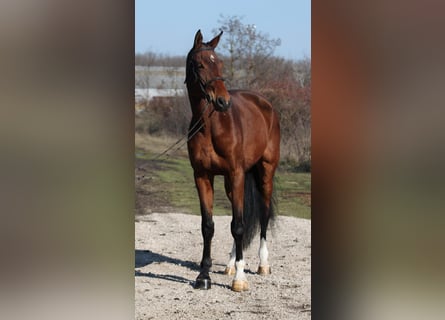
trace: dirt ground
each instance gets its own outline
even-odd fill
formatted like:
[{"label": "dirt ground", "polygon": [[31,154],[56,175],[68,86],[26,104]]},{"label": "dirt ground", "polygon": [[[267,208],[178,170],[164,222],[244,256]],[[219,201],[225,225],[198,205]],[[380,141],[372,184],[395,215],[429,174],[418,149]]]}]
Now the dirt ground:
[{"label": "dirt ground", "polygon": [[249,282],[250,290],[242,293],[231,292],[230,287],[232,277],[223,274],[232,244],[232,237],[230,233],[230,216],[215,216],[215,234],[212,245],[213,268],[211,273],[212,285],[211,290],[194,290],[193,284],[199,272],[199,264],[202,252],[202,242],[199,216],[188,215],[177,213],[154,213],[136,216],[135,233],[135,319],[163,319],[167,320],[182,319],[311,319],[311,221],[292,217],[278,216],[268,235],[269,260],[271,264],[272,274],[267,276],[257,276],[259,236],[255,239],[250,247],[244,254],[246,265],[245,271]]}]

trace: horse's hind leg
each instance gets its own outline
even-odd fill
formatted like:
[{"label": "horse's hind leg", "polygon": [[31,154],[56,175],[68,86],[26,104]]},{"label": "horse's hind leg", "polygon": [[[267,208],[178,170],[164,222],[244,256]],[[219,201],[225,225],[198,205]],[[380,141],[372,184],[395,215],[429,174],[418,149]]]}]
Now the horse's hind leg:
[{"label": "horse's hind leg", "polygon": [[200,201],[201,215],[202,219],[201,228],[204,243],[202,259],[200,264],[201,270],[196,280],[195,287],[197,289],[210,289],[211,285],[211,280],[209,274],[210,269],[212,265],[211,254],[211,243],[214,233],[214,225],[212,213],[213,209],[213,177],[195,175],[195,181],[199,196]]},{"label": "horse's hind leg", "polygon": [[259,253],[259,260],[260,260],[258,269],[257,273],[261,275],[266,275],[271,273],[271,270],[268,259],[269,253],[267,247],[267,238],[266,236],[268,224],[270,217],[270,206],[266,206],[266,210],[262,214],[260,221],[261,225],[260,238],[260,245],[258,255]]},{"label": "horse's hind leg", "polygon": [[235,273],[235,269],[236,251],[236,245],[234,240],[233,244],[229,259],[229,261],[224,271],[224,274],[229,275],[234,275]]},{"label": "horse's hind leg", "polygon": [[[233,241],[233,245],[230,254],[229,261],[225,269],[224,274],[229,275],[231,275],[230,276],[235,274],[235,268],[236,250],[236,246],[235,241]],[[229,178],[225,176],[224,179],[224,185],[226,194],[231,203],[232,203],[232,191],[230,183]]]},{"label": "horse's hind leg", "polygon": [[272,204],[273,182],[273,178],[275,171],[276,166],[265,161],[262,161],[260,165],[260,172],[262,180],[262,194],[265,206],[265,210],[261,213],[260,222],[261,225],[260,238],[259,259],[260,261],[258,269],[258,274],[263,275],[271,274],[271,270],[268,259],[269,253],[267,247],[267,237],[266,237],[269,221],[272,214]]}]

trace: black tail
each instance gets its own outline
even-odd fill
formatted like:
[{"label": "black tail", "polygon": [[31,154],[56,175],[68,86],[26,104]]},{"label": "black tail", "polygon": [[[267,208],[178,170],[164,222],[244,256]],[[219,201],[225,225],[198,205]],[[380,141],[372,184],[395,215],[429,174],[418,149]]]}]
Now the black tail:
[{"label": "black tail", "polygon": [[[257,167],[255,166],[245,174],[244,199],[244,210],[243,214],[244,222],[243,249],[246,249],[250,244],[260,228],[260,218],[265,214],[267,209],[262,194],[262,185],[259,173]],[[270,219],[274,219],[274,200],[272,199],[270,207]]]}]

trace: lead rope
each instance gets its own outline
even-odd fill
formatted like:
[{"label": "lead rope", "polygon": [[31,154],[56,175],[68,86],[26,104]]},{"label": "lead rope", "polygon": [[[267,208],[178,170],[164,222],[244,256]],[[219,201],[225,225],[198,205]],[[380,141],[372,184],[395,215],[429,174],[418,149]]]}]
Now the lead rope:
[{"label": "lead rope", "polygon": [[[178,151],[181,148],[197,134],[204,126],[205,125],[203,121],[202,122],[200,126],[195,130],[195,129],[199,123],[200,123],[204,116],[205,111],[206,111],[210,104],[208,100],[206,98],[206,105],[201,113],[200,117],[195,123],[188,131],[185,135],[183,135],[180,139],[170,146],[164,151],[151,158],[150,160],[155,160],[166,154],[169,151],[179,144],[179,143],[187,137],[188,137],[186,141],[185,141],[178,147],[172,152],[174,152]],[[209,115],[209,117],[213,114],[213,110]]]}]

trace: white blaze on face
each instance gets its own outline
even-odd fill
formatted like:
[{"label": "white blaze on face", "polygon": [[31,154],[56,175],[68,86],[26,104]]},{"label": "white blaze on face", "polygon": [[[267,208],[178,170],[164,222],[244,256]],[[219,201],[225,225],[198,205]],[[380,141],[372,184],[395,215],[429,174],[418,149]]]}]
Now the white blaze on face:
[{"label": "white blaze on face", "polygon": [[210,59],[212,63],[213,62],[215,61],[215,57],[212,55],[210,55]]}]

